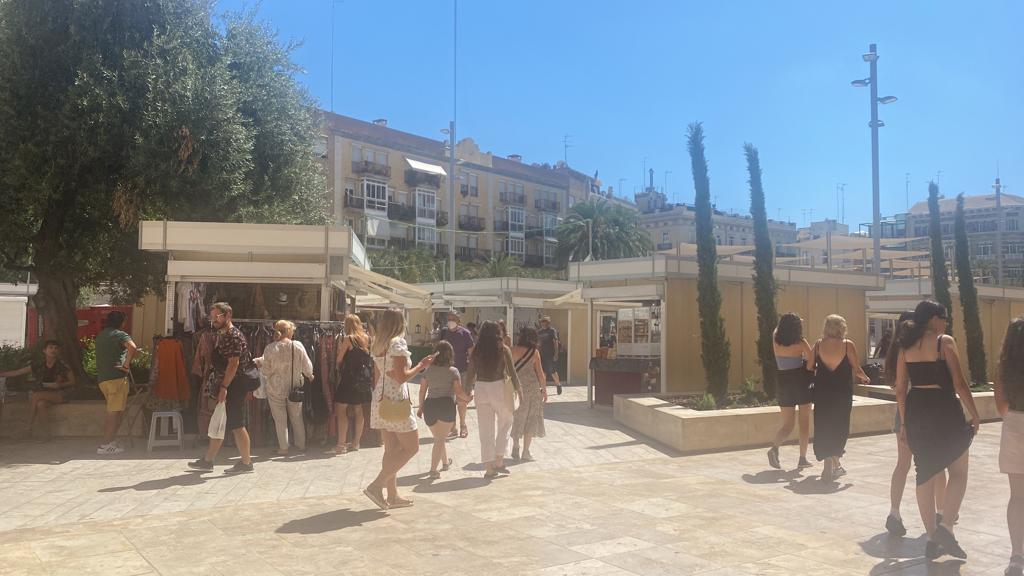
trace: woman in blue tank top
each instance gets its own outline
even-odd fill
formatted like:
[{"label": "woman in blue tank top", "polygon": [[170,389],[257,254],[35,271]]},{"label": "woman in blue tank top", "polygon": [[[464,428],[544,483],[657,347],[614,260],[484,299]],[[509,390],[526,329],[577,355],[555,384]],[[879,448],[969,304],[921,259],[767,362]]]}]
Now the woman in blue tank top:
[{"label": "woman in blue tank top", "polygon": [[780,470],[779,446],[788,439],[796,423],[797,407],[799,407],[799,436],[800,456],[797,467],[801,469],[811,465],[806,458],[809,441],[809,427],[811,412],[811,395],[810,388],[813,365],[813,356],[809,343],[802,337],[802,320],[797,314],[788,313],[781,316],[773,337],[773,342],[777,371],[777,393],[782,419],[782,424],[768,452],[769,465]]}]

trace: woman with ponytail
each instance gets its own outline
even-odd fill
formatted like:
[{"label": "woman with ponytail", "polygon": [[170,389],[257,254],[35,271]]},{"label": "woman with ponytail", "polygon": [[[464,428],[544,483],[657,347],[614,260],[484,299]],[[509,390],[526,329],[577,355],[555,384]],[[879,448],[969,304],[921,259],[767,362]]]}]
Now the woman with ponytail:
[{"label": "woman with ponytail", "polygon": [[[966,489],[968,472],[968,450],[980,421],[977,409],[963,375],[956,343],[952,337],[945,334],[947,315],[945,307],[935,301],[922,301],[915,309],[912,319],[908,321],[898,344],[899,350],[895,386],[902,425],[899,434],[907,443],[913,455],[916,469],[918,507],[928,535],[926,558],[931,561],[946,553],[963,560],[967,556],[952,533]],[[950,474],[946,486],[945,508],[941,519],[936,519],[935,492],[945,470]],[[972,415],[970,424],[965,418],[961,401]]]}]

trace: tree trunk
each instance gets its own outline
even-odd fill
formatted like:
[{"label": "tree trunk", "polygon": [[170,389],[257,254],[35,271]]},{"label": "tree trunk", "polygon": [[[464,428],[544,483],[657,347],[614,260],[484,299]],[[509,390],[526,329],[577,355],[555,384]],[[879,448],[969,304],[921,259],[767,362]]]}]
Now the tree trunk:
[{"label": "tree trunk", "polygon": [[74,372],[76,380],[79,384],[87,382],[91,379],[85,372],[82,363],[82,351],[77,335],[78,324],[76,314],[77,304],[80,288],[71,278],[61,273],[41,267],[37,267],[36,276],[39,283],[37,293],[34,298],[35,305],[47,321],[47,333],[43,336],[57,340],[61,344],[63,357]]}]

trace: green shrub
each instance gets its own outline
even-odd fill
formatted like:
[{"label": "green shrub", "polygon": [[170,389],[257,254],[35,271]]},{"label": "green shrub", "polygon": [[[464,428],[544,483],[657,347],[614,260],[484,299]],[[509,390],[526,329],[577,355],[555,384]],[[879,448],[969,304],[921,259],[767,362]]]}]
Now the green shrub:
[{"label": "green shrub", "polygon": [[96,367],[95,338],[82,338],[80,341],[82,352],[82,362],[84,371],[95,380],[97,374]]},{"label": "green shrub", "polygon": [[0,371],[6,371],[20,368],[26,365],[30,362],[32,354],[31,349],[5,345],[0,347]]},{"label": "green shrub", "polygon": [[764,395],[760,388],[760,380],[754,376],[749,376],[743,383],[741,391],[741,402],[745,404],[755,404],[760,403],[763,399]]},{"label": "green shrub", "polygon": [[715,397],[710,393],[705,393],[701,398],[698,403],[695,409],[700,411],[713,410],[717,409],[717,403]]}]

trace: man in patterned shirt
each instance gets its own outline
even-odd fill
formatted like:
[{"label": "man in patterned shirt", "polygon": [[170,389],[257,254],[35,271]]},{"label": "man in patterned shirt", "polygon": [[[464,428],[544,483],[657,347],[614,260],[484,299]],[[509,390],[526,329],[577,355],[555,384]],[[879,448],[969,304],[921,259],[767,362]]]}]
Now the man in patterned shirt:
[{"label": "man in patterned shirt", "polygon": [[[226,430],[231,431],[241,456],[240,461],[224,473],[230,474],[253,472],[250,449],[250,439],[246,427],[246,411],[245,402],[248,392],[243,381],[237,375],[253,367],[254,363],[245,338],[241,331],[232,325],[232,307],[223,301],[212,305],[209,314],[210,325],[218,332],[216,344],[214,348],[212,365],[206,381],[209,395],[216,398],[219,404],[224,402],[227,416]],[[214,461],[224,439],[210,438],[207,452],[204,458],[188,463],[189,468],[206,471],[213,470]]]}]

